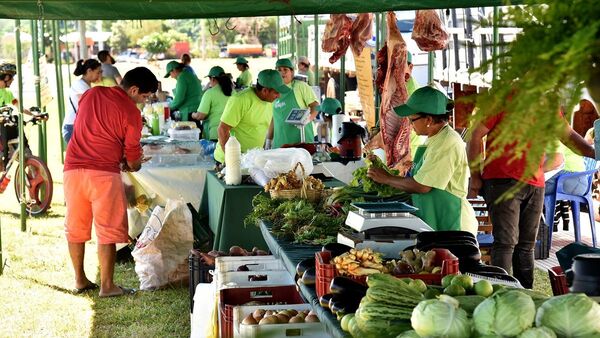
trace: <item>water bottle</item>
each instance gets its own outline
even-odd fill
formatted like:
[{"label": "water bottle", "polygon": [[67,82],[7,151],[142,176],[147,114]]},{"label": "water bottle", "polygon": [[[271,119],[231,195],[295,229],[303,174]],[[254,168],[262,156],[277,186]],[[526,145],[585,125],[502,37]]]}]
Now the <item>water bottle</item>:
[{"label": "water bottle", "polygon": [[225,146],[225,166],[226,164],[225,183],[228,185],[237,185],[241,184],[241,145],[232,132],[230,137]]},{"label": "water bottle", "polygon": [[152,130],[152,135],[157,136],[155,135],[160,135],[160,124],[158,115],[155,111],[152,116],[151,124]]},{"label": "water bottle", "polygon": [[10,175],[6,175],[2,181],[0,183],[0,193],[3,193],[6,189],[8,185],[9,184],[11,179]]}]

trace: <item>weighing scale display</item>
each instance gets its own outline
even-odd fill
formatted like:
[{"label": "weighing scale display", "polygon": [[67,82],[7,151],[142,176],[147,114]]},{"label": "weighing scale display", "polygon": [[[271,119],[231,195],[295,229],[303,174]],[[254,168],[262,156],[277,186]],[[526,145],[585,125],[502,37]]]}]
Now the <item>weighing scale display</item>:
[{"label": "weighing scale display", "polygon": [[310,114],[310,110],[308,109],[303,109],[295,108],[290,111],[290,112],[285,122],[290,124],[303,126],[303,125],[307,125]]}]

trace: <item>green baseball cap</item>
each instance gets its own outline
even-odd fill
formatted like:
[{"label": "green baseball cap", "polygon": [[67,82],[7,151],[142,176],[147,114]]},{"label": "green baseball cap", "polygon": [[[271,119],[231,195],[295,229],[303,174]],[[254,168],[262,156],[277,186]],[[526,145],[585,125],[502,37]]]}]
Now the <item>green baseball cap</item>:
[{"label": "green baseball cap", "polygon": [[280,74],[276,70],[268,69],[260,72],[258,75],[257,83],[266,88],[270,88],[276,90],[278,93],[283,94],[288,93],[291,89],[283,83],[283,80]]},{"label": "green baseball cap", "polygon": [[444,93],[430,86],[426,86],[416,90],[410,97],[406,103],[394,108],[397,115],[404,117],[415,114],[420,113],[435,115],[442,115],[446,114],[446,108],[448,101],[448,99]]},{"label": "green baseball cap", "polygon": [[180,67],[182,65],[177,61],[171,61],[167,64],[166,69],[166,76],[165,74],[164,78],[168,78],[170,76],[170,72]]},{"label": "green baseball cap", "polygon": [[328,115],[335,115],[342,112],[341,111],[342,109],[341,104],[337,99],[333,98],[325,98],[322,103],[315,108],[317,111],[322,112]]},{"label": "green baseball cap", "polygon": [[408,64],[412,64],[412,53],[409,51],[407,51],[407,62]]},{"label": "green baseball cap", "polygon": [[290,59],[286,58],[282,59],[277,60],[275,67],[275,68],[282,67],[286,67],[291,69],[294,70],[294,67]]},{"label": "green baseball cap", "polygon": [[238,56],[236,59],[235,64],[248,64],[247,58],[246,60],[243,56]]},{"label": "green baseball cap", "polygon": [[224,73],[225,73],[224,69],[222,67],[218,66],[215,66],[210,69],[208,74],[207,77],[218,77]]}]

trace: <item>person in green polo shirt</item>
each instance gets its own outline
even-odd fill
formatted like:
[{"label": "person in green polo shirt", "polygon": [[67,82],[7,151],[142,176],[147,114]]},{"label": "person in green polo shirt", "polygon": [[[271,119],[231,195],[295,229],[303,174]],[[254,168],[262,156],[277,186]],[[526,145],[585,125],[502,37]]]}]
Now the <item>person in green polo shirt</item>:
[{"label": "person in green polo shirt", "polygon": [[197,112],[191,114],[192,118],[199,121],[203,120],[203,138],[209,140],[215,141],[219,138],[217,130],[219,125],[222,114],[229,99],[232,94],[233,89],[233,85],[230,74],[226,74],[222,67],[216,66],[210,69],[208,76],[210,81],[209,84],[210,88],[203,94],[201,102]]},{"label": "person in green polo shirt", "polygon": [[236,64],[237,68],[241,73],[239,77],[235,80],[236,88],[243,89],[251,86],[252,82],[252,75],[249,70],[249,65],[247,59],[239,55],[234,63]]},{"label": "person in green polo shirt", "polygon": [[263,148],[265,141],[265,137],[272,119],[272,115],[273,111],[272,104],[278,97],[291,91],[289,87],[285,86],[279,73],[274,70],[263,70],[258,75],[257,84],[253,87],[248,88],[231,96],[224,109],[218,129],[218,144],[215,150],[214,157],[217,162],[223,163],[225,158],[224,147],[230,136],[230,132],[234,131],[235,135],[241,146],[241,151],[245,152],[250,149],[257,148]]},{"label": "person in green polo shirt", "polygon": [[171,111],[179,111],[181,121],[188,121],[190,113],[196,111],[200,102],[202,94],[201,84],[198,78],[190,72],[184,70],[185,66],[183,64],[176,61],[172,61],[167,64],[165,78],[171,77],[177,80],[176,87],[174,91],[174,100],[169,104]]},{"label": "person in green polo shirt", "polygon": [[417,148],[412,169],[409,177],[394,176],[381,169],[370,168],[367,175],[375,181],[411,193],[413,205],[419,209],[415,214],[432,228],[439,231],[452,230],[462,230],[476,234],[478,224],[473,210],[467,198],[469,179],[469,169],[465,144],[458,133],[448,125],[449,114],[452,107],[444,93],[430,86],[426,86],[416,90],[405,104],[394,108],[395,113],[403,117],[408,117],[417,135],[427,135],[425,143]]},{"label": "person in green polo shirt", "polygon": [[[272,141],[272,148],[278,148],[285,144],[293,144],[301,142],[301,134],[298,128],[285,122],[291,110],[294,108],[310,109],[310,121],[314,120],[318,113],[316,109],[318,102],[315,93],[307,83],[300,81],[294,79],[294,67],[290,59],[279,59],[276,63],[276,68],[281,75],[286,86],[292,89],[288,94],[282,94],[273,104],[273,122],[269,129],[267,139]],[[313,125],[311,121],[305,127],[305,141],[308,143],[313,143],[314,137]]]}]

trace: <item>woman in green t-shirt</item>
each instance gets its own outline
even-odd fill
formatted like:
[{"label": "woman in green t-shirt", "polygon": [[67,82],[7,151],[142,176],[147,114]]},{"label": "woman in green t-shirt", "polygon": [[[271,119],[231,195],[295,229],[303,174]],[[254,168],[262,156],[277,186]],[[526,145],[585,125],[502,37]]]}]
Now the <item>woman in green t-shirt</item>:
[{"label": "woman in green t-shirt", "polygon": [[239,77],[236,79],[235,84],[237,89],[242,89],[250,87],[252,83],[252,75],[249,70],[248,60],[241,56],[236,58],[235,65],[236,63],[237,68],[241,73]]},{"label": "woman in green t-shirt", "polygon": [[[293,144],[301,142],[301,134],[299,129],[295,126],[284,122],[293,108],[310,109],[310,121],[314,120],[318,112],[316,109],[318,102],[315,94],[311,87],[305,82],[294,79],[294,67],[290,59],[281,59],[276,62],[276,69],[281,74],[284,84],[292,90],[286,94],[282,94],[278,99],[273,102],[273,119],[267,135],[267,144],[271,144],[272,148],[278,148],[285,144]],[[304,128],[305,138],[305,142],[312,143],[314,139],[313,123],[309,122]]]},{"label": "woman in green t-shirt", "polygon": [[191,115],[193,119],[203,121],[203,138],[209,140],[217,142],[218,136],[218,126],[226,104],[233,91],[233,84],[231,79],[231,75],[224,72],[223,68],[219,66],[215,66],[210,69],[208,76],[210,81],[209,84],[210,88],[204,94],[197,111]]}]

